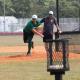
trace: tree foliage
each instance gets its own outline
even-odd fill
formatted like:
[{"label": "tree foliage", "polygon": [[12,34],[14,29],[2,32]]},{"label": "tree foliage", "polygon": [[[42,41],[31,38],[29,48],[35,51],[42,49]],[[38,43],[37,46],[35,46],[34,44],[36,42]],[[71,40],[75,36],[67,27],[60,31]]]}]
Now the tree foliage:
[{"label": "tree foliage", "polygon": [[[4,1],[5,1],[5,15],[8,16],[6,15],[12,16],[12,15],[16,17],[21,18],[31,17],[32,14],[36,14],[40,17],[46,16],[47,15],[49,10],[53,10],[55,15],[56,15],[56,0],[5,0],[0,0],[0,16],[3,16],[4,12]],[[59,16],[62,17],[79,17],[80,11],[80,1],[78,0],[59,0]]]}]

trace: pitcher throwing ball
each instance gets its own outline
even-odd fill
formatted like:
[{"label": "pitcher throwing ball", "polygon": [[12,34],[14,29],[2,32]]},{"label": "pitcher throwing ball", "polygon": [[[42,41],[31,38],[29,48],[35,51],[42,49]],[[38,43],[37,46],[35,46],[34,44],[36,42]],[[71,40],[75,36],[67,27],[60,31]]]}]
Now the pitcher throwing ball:
[{"label": "pitcher throwing ball", "polygon": [[36,34],[42,37],[43,37],[43,34],[39,33],[41,32],[38,32],[36,28],[41,24],[37,21],[37,15],[32,15],[32,20],[30,20],[24,28],[23,31],[23,37],[24,43],[28,43],[28,50],[27,55],[31,55],[31,48],[33,48],[33,41],[32,41],[34,34]]}]

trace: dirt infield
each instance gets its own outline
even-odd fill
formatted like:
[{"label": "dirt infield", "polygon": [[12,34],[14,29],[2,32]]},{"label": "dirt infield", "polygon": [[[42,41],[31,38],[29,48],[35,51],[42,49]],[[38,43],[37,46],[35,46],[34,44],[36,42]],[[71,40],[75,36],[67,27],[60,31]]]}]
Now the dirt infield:
[{"label": "dirt infield", "polygon": [[[25,46],[13,46],[9,47],[5,46],[6,47],[0,47],[0,53],[4,53],[2,54],[6,53],[4,54],[11,53],[9,54],[16,53],[14,55],[10,55],[4,56],[6,55],[0,56],[0,62],[14,61],[26,61],[39,60],[46,60],[46,53],[44,47],[40,46],[36,46],[32,51],[32,55],[30,56],[26,56],[27,47]],[[80,54],[70,53],[69,56],[70,59],[77,59],[75,58],[80,59]]]}]

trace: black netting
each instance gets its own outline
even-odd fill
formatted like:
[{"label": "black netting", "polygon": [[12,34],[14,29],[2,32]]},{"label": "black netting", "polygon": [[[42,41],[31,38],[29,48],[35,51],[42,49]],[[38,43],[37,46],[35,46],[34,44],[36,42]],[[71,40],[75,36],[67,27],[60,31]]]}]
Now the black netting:
[{"label": "black netting", "polygon": [[[48,55],[47,59],[48,63],[47,65],[49,70],[64,70],[64,71],[69,69],[68,54],[69,56],[68,51],[68,40],[52,40],[54,41],[50,43],[52,43],[52,46],[49,47],[49,51],[47,57]],[[56,48],[56,46],[57,46],[57,47]],[[51,50],[52,50],[52,51],[51,52]]]},{"label": "black netting", "polygon": [[80,31],[80,0],[58,0],[58,4],[57,2],[58,6],[58,18],[59,16],[58,20],[59,18],[59,23],[60,27],[62,30],[63,31]]}]

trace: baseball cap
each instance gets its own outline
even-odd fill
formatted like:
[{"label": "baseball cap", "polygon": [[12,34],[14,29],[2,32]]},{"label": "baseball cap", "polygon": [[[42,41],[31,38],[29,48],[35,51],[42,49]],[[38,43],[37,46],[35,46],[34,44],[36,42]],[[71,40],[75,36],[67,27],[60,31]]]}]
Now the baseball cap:
[{"label": "baseball cap", "polygon": [[32,15],[32,19],[37,19],[38,18],[37,15]]},{"label": "baseball cap", "polygon": [[53,15],[53,11],[49,11],[49,14]]}]

